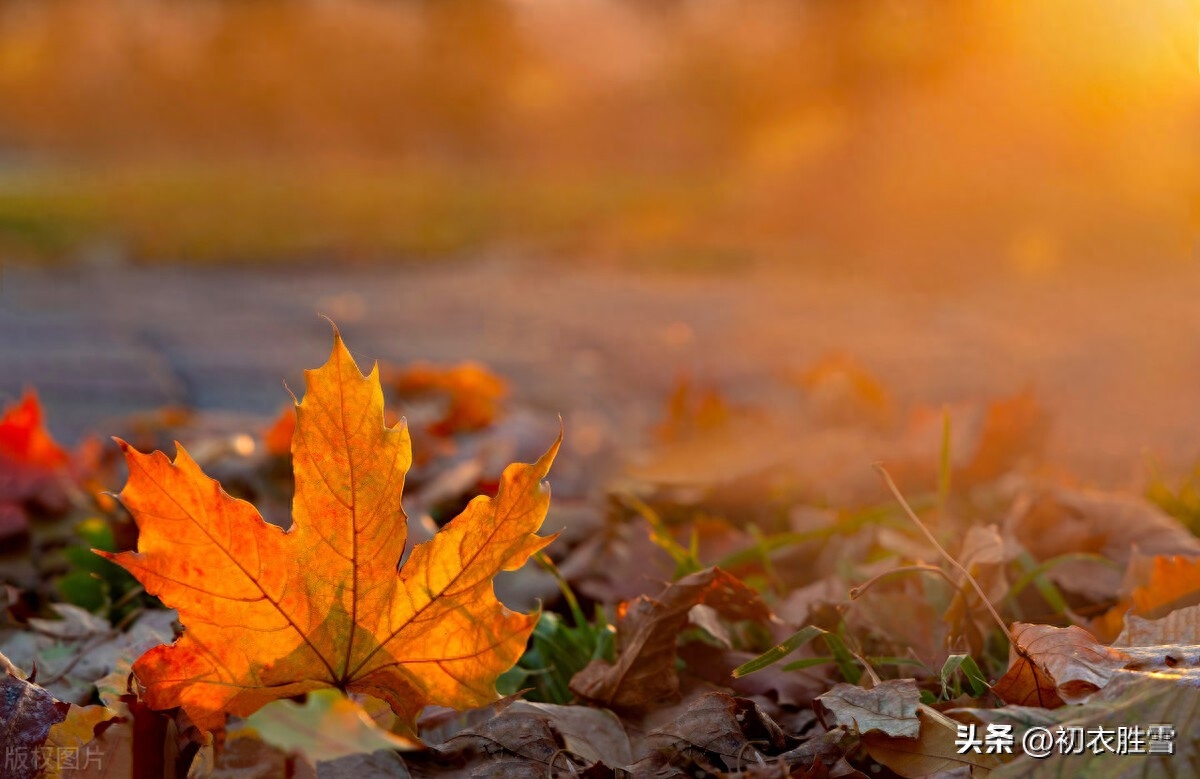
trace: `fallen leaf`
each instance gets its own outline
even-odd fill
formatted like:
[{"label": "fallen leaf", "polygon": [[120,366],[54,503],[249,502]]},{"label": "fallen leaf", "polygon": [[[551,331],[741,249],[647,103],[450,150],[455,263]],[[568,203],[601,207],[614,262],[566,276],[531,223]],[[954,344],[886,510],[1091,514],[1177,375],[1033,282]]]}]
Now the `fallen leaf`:
[{"label": "fallen leaf", "polygon": [[1025,657],[1014,654],[1008,670],[992,687],[992,691],[1004,701],[1009,704],[1022,707],[1038,707],[1048,709],[1056,709],[1066,704],[1057,692],[1057,685],[1054,679],[1036,663]]},{"label": "fallen leaf", "polygon": [[1170,556],[1160,555],[1153,559],[1149,580],[1145,585],[1133,589],[1131,596],[1133,610],[1136,615],[1149,619],[1155,619],[1166,615],[1175,610],[1200,603],[1200,556]]},{"label": "fallen leaf", "polygon": [[1156,619],[1149,619],[1133,614],[1126,614],[1124,628],[1113,644],[1121,647],[1163,645],[1190,646],[1194,647],[1200,644],[1200,604],[1172,611],[1164,617]]},{"label": "fallen leaf", "polygon": [[[71,456],[54,441],[44,427],[42,407],[32,389],[26,391],[21,401],[6,408],[0,418],[0,542],[10,546],[25,542],[30,529],[25,505],[35,500],[56,510],[65,508],[66,501],[61,482],[67,474]],[[14,579],[19,578],[10,574],[4,578]]]},{"label": "fallen leaf", "polygon": [[1010,668],[994,687],[994,691],[1007,702],[1030,706],[1035,701],[1050,708],[1054,702],[1051,690],[1065,703],[1080,703],[1107,684],[1114,674],[1131,660],[1128,654],[1101,644],[1090,633],[1076,626],[1064,628],[1015,622],[1010,629],[1013,647],[1010,653]]},{"label": "fallen leaf", "polygon": [[0,419],[0,460],[10,467],[18,467],[41,472],[49,472],[68,466],[71,456],[55,442],[44,427],[42,408],[34,391],[30,389],[26,391],[21,401],[6,408]]},{"label": "fallen leaf", "polygon": [[273,701],[245,719],[244,725],[255,730],[263,741],[286,752],[300,753],[310,764],[354,754],[367,753],[382,749],[412,749],[418,746],[417,742],[391,734],[379,727],[357,703],[336,690],[321,689],[309,692],[303,705],[289,700]]},{"label": "fallen leaf", "polygon": [[487,427],[497,420],[501,413],[501,404],[509,391],[507,383],[479,363],[465,362],[448,368],[424,363],[416,363],[405,369],[392,379],[392,384],[401,395],[417,395],[433,393],[445,398],[445,408],[441,418],[430,425],[430,431],[438,436],[477,430]]},{"label": "fallen leaf", "polygon": [[411,454],[405,425],[385,426],[378,367],[364,377],[335,330],[334,349],[326,366],[306,373],[307,395],[297,406],[297,424],[292,446],[295,487],[292,528],[286,532],[264,522],[251,505],[228,496],[206,476],[181,446],[173,464],[160,452],[145,456],[122,444],[131,476],[119,497],[137,521],[140,532],[137,553],[104,554],[129,569],[150,592],[177,609],[186,632],[172,645],[153,648],[133,665],[148,704],[157,709],[181,706],[200,730],[220,729],[228,712],[247,717],[268,702],[327,687],[372,695],[388,702],[401,720],[411,726],[423,705],[434,703],[465,709],[495,700],[495,678],[518,660],[537,617],[505,610],[492,593],[492,578],[502,570],[514,570],[551,540],[537,535],[550,497],[542,482],[559,447],[558,441],[535,465],[511,465],[504,471],[496,498],[477,497],[430,542],[417,546],[397,573],[406,538],[406,518],[399,501]]},{"label": "fallen leaf", "polygon": [[217,754],[204,754],[196,757],[188,774],[189,779],[274,779],[278,777],[293,777],[314,776],[313,768],[308,771],[296,770],[307,766],[279,749],[258,739],[251,733],[231,733]]},{"label": "fallen leaf", "polygon": [[[1136,549],[1140,553],[1162,555],[1200,555],[1200,541],[1178,521],[1144,499],[1112,493],[1054,488],[1035,491],[1016,505],[1006,523],[1006,534],[1010,534],[1040,562],[1065,554],[1083,552],[1096,553],[1125,566]],[[1052,567],[1046,574],[1056,585],[1096,601],[1115,598],[1122,589],[1122,572],[1108,567],[1081,561],[1069,561]]]},{"label": "fallen leaf", "polygon": [[676,699],[679,692],[679,682],[675,667],[677,636],[687,624],[689,611],[698,604],[710,606],[724,618],[732,620],[765,620],[771,614],[755,592],[735,577],[719,569],[709,568],[686,576],[671,584],[655,600],[642,596],[630,603],[623,603],[618,611],[614,662],[595,660],[572,678],[570,690],[583,698],[616,708],[636,708],[650,703]]},{"label": "fallen leaf", "polygon": [[[980,586],[990,603],[1000,602],[1009,588],[1005,570],[1014,555],[1005,548],[1004,540],[995,525],[971,526],[956,559]],[[975,589],[957,572],[953,575],[958,588],[943,616],[949,630],[948,643],[954,646],[961,637],[972,655],[982,655],[987,635],[995,627],[991,616]]]},{"label": "fallen leaf", "polygon": [[901,738],[872,733],[863,737],[863,743],[871,757],[901,776],[911,779],[932,776],[957,769],[968,769],[971,777],[984,777],[1002,764],[997,754],[977,753],[970,750],[962,753],[957,743],[958,723],[936,710],[924,704],[918,704],[916,714],[920,724],[919,736],[915,738]]},{"label": "fallen leaf", "polygon": [[[690,706],[685,713],[669,724],[653,731],[647,737],[647,745],[651,750],[666,756],[670,763],[689,761],[719,771],[715,761],[719,761],[726,771],[738,771],[753,764],[766,762],[763,750],[778,752],[788,743],[786,737],[774,722],[751,701],[719,693],[710,693],[701,697]],[[637,771],[641,761],[630,769],[635,776],[646,775]]]},{"label": "fallen leaf", "polygon": [[63,721],[70,710],[70,704],[56,700],[48,691],[6,672],[0,682],[0,742],[4,747],[4,779],[35,779],[44,765],[41,750],[49,736],[52,726]]},{"label": "fallen leaf", "polygon": [[[96,728],[119,717],[119,713],[104,706],[95,705],[91,706],[71,706],[64,720],[51,726],[46,742],[46,756],[43,779],[53,779],[74,774],[74,769],[86,765],[88,754],[86,747],[96,738]],[[93,753],[99,754],[100,750],[94,747]]]},{"label": "fallen leaf", "polygon": [[[1041,725],[1056,733],[1059,728],[1078,728],[1081,736],[1096,733],[1096,728],[1103,728],[1113,749],[1100,748],[1098,754],[1088,747],[1079,753],[1056,754],[1045,760],[1021,755],[993,774],[993,779],[1057,779],[1061,777],[1087,777],[1091,779],[1156,779],[1160,777],[1187,777],[1200,775],[1200,743],[1194,735],[1200,731],[1200,699],[1194,685],[1142,674],[1120,674],[1103,690],[1082,706],[1062,708],[1048,714],[1053,718],[1051,722]],[[1170,754],[1147,754],[1147,725],[1163,723],[1174,730]],[[1116,728],[1121,726],[1128,728],[1138,727],[1143,740],[1142,753],[1116,754]],[[1016,738],[1019,742],[1024,731],[1016,730]]]},{"label": "fallen leaf", "polygon": [[[482,776],[553,777],[578,775],[596,763],[596,756],[602,757],[604,766],[615,767],[618,759],[627,760],[630,750],[619,723],[610,713],[581,707],[549,707],[516,702],[495,716],[452,737],[429,752],[415,753],[405,758],[413,776]],[[602,755],[606,746],[615,747],[615,751]],[[456,766],[457,771],[444,771],[449,766]]]},{"label": "fallen leaf", "polygon": [[920,724],[915,716],[920,697],[920,692],[914,679],[886,680],[869,689],[843,683],[837,684],[828,692],[815,698],[813,703],[819,714],[828,714],[833,724],[859,734],[877,733],[898,738],[916,738],[920,731]]},{"label": "fallen leaf", "polygon": [[395,752],[380,750],[370,754],[353,755],[329,761],[323,761],[317,765],[317,779],[407,779],[411,776],[402,760]]},{"label": "fallen leaf", "polygon": [[603,762],[614,767],[626,766],[633,761],[631,746],[619,719],[611,712],[603,709],[574,705],[563,705],[517,700],[506,711],[513,713],[522,713],[526,712],[545,717],[559,735],[565,749],[590,763]]},{"label": "fallen leaf", "polygon": [[107,704],[106,693],[113,699],[125,691],[130,665],[137,656],[156,645],[173,638],[174,611],[147,610],[124,632],[113,630],[107,620],[65,604],[52,604],[51,608],[68,618],[60,620],[31,619],[29,623],[39,631],[0,631],[0,645],[14,663],[24,668],[38,667],[40,683],[60,700],[80,704],[90,702],[95,690],[99,688],[102,700]]}]

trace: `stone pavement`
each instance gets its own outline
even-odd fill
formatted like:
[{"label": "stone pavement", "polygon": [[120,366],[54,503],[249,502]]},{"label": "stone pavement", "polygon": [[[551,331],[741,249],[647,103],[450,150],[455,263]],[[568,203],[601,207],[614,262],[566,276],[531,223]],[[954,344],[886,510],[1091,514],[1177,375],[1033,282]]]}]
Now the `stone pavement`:
[{"label": "stone pavement", "polygon": [[25,385],[38,388],[55,434],[68,443],[89,430],[106,435],[106,419],[170,404],[271,415],[288,400],[283,381],[300,394],[303,368],[322,364],[331,344],[326,314],[336,321],[361,365],[377,358],[388,362],[481,360],[514,382],[518,398],[550,413],[563,413],[569,430],[601,421],[611,438],[632,443],[653,423],[675,378],[684,371],[710,381],[738,400],[781,399],[780,376],[834,350],[853,353],[901,399],[940,403],[1033,388],[1054,419],[1049,455],[1091,480],[1116,486],[1138,481],[1147,450],[1173,471],[1188,467],[1200,454],[1200,270],[1187,266],[1156,274],[1088,275],[950,283],[949,290],[923,286],[923,279],[873,278],[827,272],[750,270],[743,273],[691,274],[495,259],[364,267],[200,268],[189,266],[0,266],[0,403],[12,400]]}]

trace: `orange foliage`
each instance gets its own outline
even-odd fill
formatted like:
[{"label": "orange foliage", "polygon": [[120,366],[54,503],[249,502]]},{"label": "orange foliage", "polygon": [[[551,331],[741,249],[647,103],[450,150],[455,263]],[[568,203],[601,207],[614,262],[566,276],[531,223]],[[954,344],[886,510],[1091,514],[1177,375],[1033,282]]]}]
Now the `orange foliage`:
[{"label": "orange foliage", "polygon": [[292,451],[296,486],[292,528],[286,532],[264,522],[252,505],[230,497],[180,448],[173,464],[161,451],[145,456],[122,444],[131,475],[119,497],[140,526],[139,551],[104,555],[129,569],[148,590],[176,609],[187,631],[173,645],[155,647],[136,661],[134,671],[152,708],[182,707],[202,730],[221,729],[227,712],[245,716],[269,702],[326,687],[369,694],[386,701],[408,726],[428,703],[466,709],[495,700],[495,679],[518,660],[537,617],[504,609],[493,593],[492,579],[499,571],[516,569],[550,540],[537,535],[550,499],[542,481],[558,449],[558,442],[534,465],[514,464],[505,469],[496,498],[477,497],[431,541],[417,546],[397,573],[408,532],[400,497],[412,454],[405,426],[386,427],[378,367],[364,377],[336,332],[332,356],[322,368],[306,372],[307,395],[297,406]]},{"label": "orange foliage", "polygon": [[1149,580],[1145,585],[1135,588],[1131,595],[1133,613],[1151,619],[1159,618],[1177,609],[1200,603],[1200,558],[1194,557],[1158,555],[1154,558]]},{"label": "orange foliage", "polygon": [[51,437],[43,425],[43,412],[37,397],[33,390],[28,390],[20,402],[7,408],[0,420],[0,457],[20,466],[46,470],[52,470],[67,465],[71,457]]},{"label": "orange foliage", "polygon": [[501,415],[501,403],[509,391],[507,382],[479,363],[465,362],[455,366],[442,367],[419,362],[402,371],[392,382],[401,395],[433,394],[445,398],[447,404],[442,418],[430,425],[430,431],[438,435],[446,435],[477,430],[490,426]]}]

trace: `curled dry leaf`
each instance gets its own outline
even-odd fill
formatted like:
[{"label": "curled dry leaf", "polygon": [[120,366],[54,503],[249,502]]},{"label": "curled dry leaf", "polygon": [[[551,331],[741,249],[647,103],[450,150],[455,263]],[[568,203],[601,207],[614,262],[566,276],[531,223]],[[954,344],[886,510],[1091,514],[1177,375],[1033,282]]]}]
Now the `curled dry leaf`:
[{"label": "curled dry leaf", "polygon": [[156,709],[181,706],[201,730],[222,728],[227,712],[247,716],[268,702],[323,688],[366,693],[387,701],[403,722],[411,725],[426,703],[467,709],[496,699],[495,679],[518,660],[537,617],[504,609],[493,593],[492,578],[502,570],[516,569],[551,540],[537,535],[550,498],[542,482],[558,449],[558,442],[534,465],[513,464],[504,471],[496,498],[477,497],[431,541],[417,547],[397,572],[406,541],[406,517],[399,502],[412,456],[404,424],[386,427],[378,368],[363,376],[336,331],[332,355],[323,368],[306,372],[307,394],[296,410],[298,419],[292,445],[295,491],[292,528],[286,532],[266,523],[250,504],[230,497],[181,448],[173,464],[160,451],[146,456],[123,444],[130,477],[119,497],[140,526],[138,551],[106,556],[130,570],[150,592],[177,609],[186,633],[172,645],[155,647],[136,661],[133,670],[146,689],[145,700]]},{"label": "curled dry leaf", "polygon": [[719,569],[709,568],[686,576],[671,584],[655,600],[644,596],[619,607],[614,662],[596,660],[575,675],[570,684],[571,691],[580,697],[609,706],[628,709],[675,699],[679,692],[679,682],[675,667],[677,637],[687,624],[689,611],[698,604],[708,605],[720,616],[732,620],[766,620],[771,614],[756,592],[735,577]]},{"label": "curled dry leaf", "polygon": [[994,691],[1006,702],[1021,705],[1038,705],[1053,709],[1057,702],[1080,703],[1107,684],[1114,674],[1132,659],[1128,654],[1100,644],[1093,635],[1076,626],[1064,628],[1015,622],[1010,631],[1014,647],[1010,654],[1010,668],[994,687]]}]

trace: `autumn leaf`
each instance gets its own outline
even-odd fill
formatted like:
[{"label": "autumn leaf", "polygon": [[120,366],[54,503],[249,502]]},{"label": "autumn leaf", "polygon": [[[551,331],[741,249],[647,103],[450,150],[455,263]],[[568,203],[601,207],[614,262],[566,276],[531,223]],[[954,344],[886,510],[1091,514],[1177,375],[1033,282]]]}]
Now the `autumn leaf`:
[{"label": "autumn leaf", "polygon": [[916,708],[919,702],[920,692],[914,679],[885,680],[869,690],[854,685],[839,683],[828,692],[815,698],[813,704],[819,715],[829,714],[833,725],[841,726],[859,734],[876,733],[899,738],[916,738],[920,731],[920,724],[916,717]]},{"label": "autumn leaf", "polygon": [[1105,686],[1115,673],[1132,659],[1129,655],[1101,644],[1088,632],[1076,626],[1064,628],[1015,622],[1010,629],[1013,647],[1009,670],[992,689],[1006,702],[1022,705],[1040,705],[1050,709],[1063,702],[1078,703]]},{"label": "autumn leaf", "polygon": [[961,750],[958,738],[958,723],[940,712],[924,704],[917,704],[915,714],[920,722],[920,732],[916,738],[900,738],[877,733],[864,734],[863,743],[870,756],[901,776],[913,779],[939,775],[953,771],[966,771],[965,776],[983,777],[1002,764],[998,755]]},{"label": "autumn leaf", "polygon": [[128,568],[148,590],[176,609],[186,632],[172,645],[153,648],[132,666],[152,708],[182,707],[201,730],[220,729],[228,712],[245,717],[272,701],[323,688],[364,693],[385,700],[408,727],[427,703],[463,709],[494,701],[496,677],[517,662],[537,617],[507,610],[495,597],[491,579],[502,570],[514,570],[552,539],[535,535],[545,517],[550,492],[541,484],[559,447],[558,441],[534,465],[514,464],[505,469],[495,498],[477,497],[431,541],[415,547],[403,569],[396,570],[406,544],[406,518],[399,499],[412,454],[405,425],[385,426],[378,366],[363,376],[336,331],[332,356],[322,368],[306,372],[306,395],[296,408],[297,422],[292,444],[295,491],[292,528],[286,532],[266,523],[250,504],[228,496],[180,446],[174,464],[162,453],[140,454],[121,441],[131,476],[119,497],[139,524],[138,551],[105,556]]},{"label": "autumn leaf", "polygon": [[6,408],[0,418],[0,540],[22,536],[27,533],[29,527],[25,510],[21,505],[33,499],[41,499],[57,507],[61,502],[59,482],[70,464],[70,455],[56,443],[45,429],[42,409],[35,392],[27,390],[21,401]]},{"label": "autumn leaf", "polygon": [[57,700],[50,693],[34,684],[14,676],[11,672],[6,672],[0,679],[0,744],[4,745],[6,753],[3,777],[7,779],[33,779],[40,771],[39,752],[49,736],[52,727],[66,718],[71,705]]},{"label": "autumn leaf", "polygon": [[1164,616],[1175,610],[1200,603],[1200,557],[1159,555],[1153,559],[1149,580],[1146,585],[1134,589],[1131,596],[1134,614],[1151,619]]},{"label": "autumn leaf", "polygon": [[596,659],[572,678],[570,688],[577,696],[612,707],[630,709],[677,698],[679,691],[679,681],[675,667],[677,637],[689,621],[689,613],[696,605],[707,605],[723,617],[732,620],[766,620],[771,614],[755,591],[727,572],[716,568],[708,568],[686,576],[671,584],[655,599],[642,596],[630,603],[623,603],[619,609],[614,663]]},{"label": "autumn leaf", "polygon": [[465,362],[451,367],[443,367],[422,363],[413,364],[394,377],[392,383],[400,395],[435,395],[445,398],[445,409],[440,419],[430,425],[430,432],[438,436],[478,430],[488,427],[501,416],[501,405],[509,391],[507,382],[479,363]]},{"label": "autumn leaf", "polygon": [[389,733],[377,725],[359,704],[332,689],[312,692],[303,704],[288,700],[273,702],[246,719],[245,725],[254,730],[263,741],[286,752],[300,753],[314,766],[317,762],[380,749],[412,749],[416,745],[411,741]]},{"label": "autumn leaf", "polygon": [[66,466],[70,460],[70,455],[54,441],[44,427],[42,408],[35,393],[28,389],[20,402],[7,408],[0,420],[0,458],[27,468],[50,471]]}]

